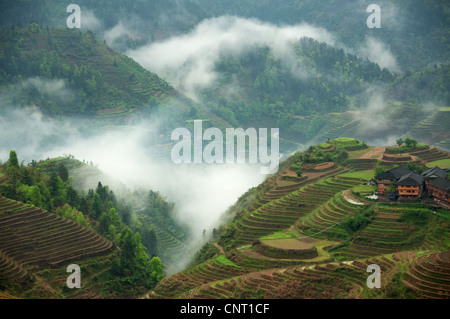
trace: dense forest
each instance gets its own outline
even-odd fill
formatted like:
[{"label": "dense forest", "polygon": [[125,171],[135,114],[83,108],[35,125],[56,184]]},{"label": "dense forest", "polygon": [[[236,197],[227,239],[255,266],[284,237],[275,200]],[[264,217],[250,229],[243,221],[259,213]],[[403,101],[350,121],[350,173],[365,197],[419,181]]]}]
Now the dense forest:
[{"label": "dense forest", "polygon": [[[113,191],[99,181],[97,187],[86,192],[76,190],[73,185],[74,177],[70,176],[68,170],[62,162],[49,160],[36,162],[32,161],[29,165],[19,164],[18,154],[11,150],[9,160],[0,166],[0,172],[6,175],[0,186],[0,195],[42,208],[93,230],[116,244],[120,251],[110,270],[109,278],[105,285],[109,294],[119,293],[127,289],[134,293],[142,289],[149,289],[155,286],[164,276],[165,267],[162,261],[173,262],[177,259],[159,243],[155,228],[162,232],[177,232],[181,240],[188,238],[187,228],[175,221],[173,213],[174,207],[173,203],[169,203],[158,193],[150,190],[146,194],[134,192],[134,197],[140,197],[144,206],[143,211],[138,214],[133,211],[133,206],[135,202],[117,198]],[[65,161],[75,161],[69,158]]]}]

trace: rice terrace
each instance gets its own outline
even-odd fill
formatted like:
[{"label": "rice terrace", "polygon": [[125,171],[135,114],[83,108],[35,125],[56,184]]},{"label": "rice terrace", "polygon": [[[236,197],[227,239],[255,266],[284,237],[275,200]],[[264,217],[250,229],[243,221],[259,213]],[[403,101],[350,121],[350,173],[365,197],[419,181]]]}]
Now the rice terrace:
[{"label": "rice terrace", "polygon": [[[322,170],[320,176],[308,177],[308,164],[303,162],[307,152],[316,156],[322,148],[316,147],[302,154],[295,154],[282,164],[283,170],[255,189],[246,194],[240,201],[244,202],[247,195],[255,199],[238,210],[232,222],[225,226],[217,244],[225,251],[220,253],[215,245],[210,245],[202,252],[204,261],[180,273],[164,279],[153,290],[146,294],[146,298],[403,298],[450,298],[449,205],[436,205],[429,193],[420,200],[403,200],[391,201],[386,197],[373,200],[361,195],[361,188],[369,188],[369,194],[375,193],[376,186],[365,186],[375,175],[376,166],[387,170],[395,166],[389,162],[371,162],[372,170],[365,160],[344,160]],[[371,264],[380,265],[382,272],[382,289],[372,290],[366,286],[366,267]],[[426,147],[420,154],[429,160],[418,160],[415,164],[425,168],[431,159],[426,154],[438,153],[443,158],[450,158],[449,153]],[[331,142],[335,148],[349,149],[349,158],[355,145],[362,145],[354,139],[339,139]],[[303,178],[286,182],[282,177],[291,176],[288,171],[303,168]],[[345,192],[357,202],[349,201]],[[368,150],[367,146],[359,147]]]}]

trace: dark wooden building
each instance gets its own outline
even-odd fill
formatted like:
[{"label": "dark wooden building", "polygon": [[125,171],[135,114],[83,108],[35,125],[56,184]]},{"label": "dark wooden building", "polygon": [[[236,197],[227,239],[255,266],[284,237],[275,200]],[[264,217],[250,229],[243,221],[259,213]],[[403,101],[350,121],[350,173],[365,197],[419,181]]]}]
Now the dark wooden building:
[{"label": "dark wooden building", "polygon": [[401,199],[412,199],[421,197],[423,193],[424,189],[424,182],[425,178],[421,175],[414,172],[412,172],[403,176],[398,180],[397,185],[398,194]]},{"label": "dark wooden building", "polygon": [[377,180],[378,193],[381,195],[385,194],[387,190],[394,181],[397,182],[401,177],[411,173],[413,173],[407,169],[403,167],[397,167],[395,168],[390,170],[384,173],[375,176],[376,182]]},{"label": "dark wooden building", "polygon": [[435,202],[440,204],[450,209],[450,204],[449,200],[450,196],[450,181],[446,179],[439,177],[437,177],[431,181],[428,186],[428,191],[433,198]]}]

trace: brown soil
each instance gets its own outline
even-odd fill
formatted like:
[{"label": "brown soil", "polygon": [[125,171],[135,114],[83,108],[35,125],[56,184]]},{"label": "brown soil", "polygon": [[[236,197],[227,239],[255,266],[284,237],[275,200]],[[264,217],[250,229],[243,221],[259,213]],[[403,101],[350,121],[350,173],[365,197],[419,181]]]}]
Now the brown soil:
[{"label": "brown soil", "polygon": [[316,170],[321,170],[329,168],[333,166],[334,166],[334,162],[329,162],[325,163],[318,165],[313,168]]},{"label": "brown soil", "polygon": [[306,250],[311,249],[314,247],[312,244],[304,242],[294,238],[290,238],[292,239],[284,239],[268,240],[262,241],[263,244],[267,246],[276,248],[280,249],[293,250]]},{"label": "brown soil", "polygon": [[385,151],[385,147],[376,147],[359,157],[359,159],[375,159],[374,155],[375,156],[377,156],[376,159],[381,159]]}]

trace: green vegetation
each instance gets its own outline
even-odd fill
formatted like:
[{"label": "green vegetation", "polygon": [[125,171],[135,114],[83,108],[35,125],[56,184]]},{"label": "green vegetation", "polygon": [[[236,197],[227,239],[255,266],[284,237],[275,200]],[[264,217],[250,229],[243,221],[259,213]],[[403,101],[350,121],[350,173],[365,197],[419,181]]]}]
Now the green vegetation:
[{"label": "green vegetation", "polygon": [[428,162],[426,165],[431,168],[437,166],[443,169],[449,169],[450,167],[450,159],[444,159],[440,160],[431,162]]},{"label": "green vegetation", "polygon": [[[136,296],[153,287],[164,277],[164,266],[159,256],[163,256],[168,262],[176,247],[172,242],[171,248],[166,248],[164,241],[177,237],[182,240],[185,235],[171,217],[173,204],[166,202],[159,193],[149,192],[147,202],[141,203],[145,207],[137,217],[132,219],[132,211],[129,203],[117,199],[113,191],[99,181],[96,190],[91,189],[86,193],[78,193],[73,186],[73,178],[63,163],[74,164],[80,163],[70,158],[40,162],[32,162],[29,166],[20,165],[16,153],[11,151],[9,160],[2,165],[1,170],[6,172],[6,177],[0,185],[0,192],[4,197],[21,201],[27,204],[24,208],[29,209],[32,205],[49,210],[51,215],[58,215],[66,219],[71,220],[87,229],[92,229],[113,243],[120,249],[120,253],[111,256],[109,269],[105,269],[103,295],[108,296]],[[156,227],[167,236],[163,238],[157,233]],[[134,196],[142,199],[142,194],[135,192]],[[86,237],[80,243],[88,242]],[[180,240],[178,249],[183,247]],[[0,205],[8,207],[8,202]],[[33,212],[40,213],[37,207]],[[43,240],[42,248],[46,247]],[[63,295],[69,292],[63,291]]]},{"label": "green vegetation", "polygon": [[[44,28],[32,23],[27,28],[9,27],[1,27],[0,33],[3,40],[0,49],[0,71],[3,85],[28,81],[27,85],[23,84],[21,89],[17,92],[16,101],[20,104],[36,103],[43,112],[50,115],[69,114],[95,114],[98,110],[119,108],[123,111],[143,105],[155,108],[162,97],[155,98],[156,93],[172,94],[173,90],[170,86],[155,75],[145,70],[128,57],[112,51],[91,32],[85,33],[68,29]],[[68,98],[62,99],[51,90],[53,85],[59,85],[61,90],[74,89],[74,93]],[[64,85],[59,84],[53,79],[65,79]],[[117,79],[127,79],[124,81],[117,81]]]},{"label": "green vegetation", "polygon": [[[125,191],[118,198],[102,177],[89,182],[95,189],[80,189],[96,169],[73,159],[58,158],[24,165],[13,150],[8,161],[0,165],[0,297],[47,298],[132,298],[145,296],[156,298],[450,298],[450,216],[428,198],[421,203],[368,201],[363,205],[353,204],[342,197],[350,190],[357,195],[372,194],[376,187],[360,184],[391,168],[392,164],[360,157],[370,149],[363,141],[403,135],[385,153],[409,153],[418,159],[405,166],[419,173],[424,170],[423,163],[448,169],[448,153],[421,143],[449,150],[448,125],[450,118],[449,107],[433,107],[429,105],[450,105],[450,41],[450,17],[444,1],[434,0],[423,2],[400,0],[390,4],[382,0],[380,6],[398,13],[403,28],[391,23],[371,34],[360,25],[366,16],[350,1],[318,0],[255,1],[251,0],[139,1],[128,3],[118,0],[79,0],[79,4],[99,20],[99,35],[111,30],[131,16],[136,23],[126,25],[127,32],[113,40],[105,38],[110,46],[124,52],[177,35],[188,34],[205,19],[224,15],[252,18],[278,26],[295,25],[302,21],[332,32],[333,40],[349,50],[344,50],[306,37],[290,42],[289,64],[276,53],[281,48],[259,44],[238,54],[221,54],[212,69],[218,76],[211,86],[196,93],[196,103],[182,96],[168,83],[124,55],[111,49],[91,31],[67,30],[63,16],[67,4],[54,0],[4,0],[0,5],[0,93],[3,102],[0,112],[6,115],[19,106],[41,110],[46,118],[81,116],[85,135],[103,127],[122,127],[163,114],[169,119],[159,125],[165,141],[174,127],[191,126],[193,118],[204,118],[209,127],[283,127],[282,143],[300,146],[321,143],[293,156],[279,167],[291,171],[283,176],[276,174],[244,195],[226,213],[224,227],[212,231],[214,243],[208,243],[197,253],[189,269],[164,279],[164,265],[175,265],[186,253],[187,229],[174,220],[174,205],[157,192],[149,190]],[[315,249],[309,260],[292,260],[278,251],[258,250],[258,240],[292,243],[296,238]],[[386,45],[395,58],[396,67],[384,68],[366,58],[348,54]],[[74,257],[78,260],[83,272],[83,289],[72,291],[62,285],[67,274],[62,264]],[[367,289],[367,264],[381,265],[383,274],[382,289]],[[374,108],[371,87],[375,87],[385,101],[397,101]],[[46,140],[58,139],[65,142],[66,136],[48,136]],[[75,246],[78,255],[68,254]],[[358,138],[335,138],[339,136],[354,136]]]},{"label": "green vegetation", "polygon": [[[390,153],[396,154],[412,152],[414,151],[426,149],[428,146],[424,144],[418,144],[418,143],[415,139],[407,138],[403,141],[403,139],[398,139],[397,141],[397,145],[398,143],[399,147],[395,147],[387,148],[386,150]],[[402,144],[406,144],[406,146],[402,147],[401,146]]]},{"label": "green vegetation", "polygon": [[220,264],[221,264],[232,267],[240,267],[236,265],[236,264],[229,260],[225,254],[221,254],[214,260]]},{"label": "green vegetation", "polygon": [[317,148],[322,149],[328,149],[332,147],[332,144],[328,143],[321,143],[323,144],[319,144],[318,143]]},{"label": "green vegetation", "polygon": [[354,194],[358,196],[361,195],[361,196],[370,195],[374,194],[377,189],[377,187],[376,186],[366,185],[357,185],[359,186],[355,186],[351,189]]},{"label": "green vegetation", "polygon": [[265,236],[259,238],[260,241],[267,240],[286,239],[294,238],[298,237],[298,233],[290,232],[276,232],[269,235]]},{"label": "green vegetation", "polygon": [[368,225],[371,221],[370,217],[375,212],[371,209],[367,210],[362,212],[357,213],[355,216],[347,218],[342,224],[341,227],[348,231],[350,233],[354,233],[360,230]]},{"label": "green vegetation", "polygon": [[355,178],[364,180],[368,181],[375,177],[375,173],[372,171],[360,171],[356,172],[347,172],[339,175],[340,177]]}]

